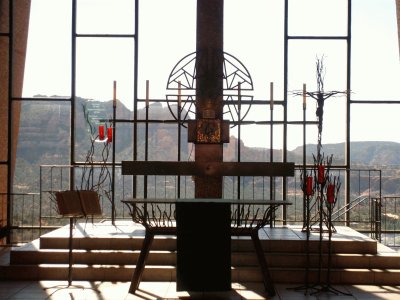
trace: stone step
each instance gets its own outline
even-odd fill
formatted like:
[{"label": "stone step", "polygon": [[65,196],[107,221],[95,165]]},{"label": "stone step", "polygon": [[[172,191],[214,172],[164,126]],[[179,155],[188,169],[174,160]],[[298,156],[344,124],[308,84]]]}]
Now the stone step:
[{"label": "stone step", "polygon": [[[123,238],[114,239],[110,238],[77,237],[73,239],[73,249],[96,250],[140,250],[143,242],[143,237]],[[304,253],[308,247],[310,253],[319,253],[320,246],[323,252],[328,252],[328,241],[320,242],[316,240],[312,240],[308,244],[304,241],[300,240],[261,240],[261,244],[265,252],[278,253]],[[332,253],[346,253],[373,254],[377,254],[377,242],[372,240],[370,241],[332,241],[331,248]],[[150,249],[155,250],[176,251],[176,236],[156,236]],[[40,249],[64,249],[68,248],[68,238],[64,237],[40,237]],[[239,251],[241,252],[254,251],[254,247],[253,242],[249,239],[243,239],[232,238],[231,248],[233,252]]]},{"label": "stone step", "polygon": [[[398,285],[400,273],[400,270],[388,269],[332,269],[330,273],[330,284],[351,284]],[[68,276],[68,265],[62,264],[55,265],[51,264],[43,264],[39,265],[22,265],[0,266],[0,280],[67,280]],[[134,266],[118,265],[74,265],[72,271],[72,280],[100,281],[130,281],[132,275],[134,271]],[[303,284],[305,281],[305,270],[297,268],[284,269],[276,268],[271,268],[270,272],[273,279],[274,283],[294,283]],[[172,266],[147,266],[143,274],[142,281],[176,281],[176,269]],[[238,267],[232,269],[232,282],[261,282],[261,270],[257,267]],[[308,275],[308,284],[315,284],[327,282],[327,272],[325,268],[320,272],[314,268],[309,270]],[[321,280],[317,279],[320,274]]]},{"label": "stone step", "polygon": [[[356,269],[348,268],[346,269],[332,269],[330,275],[330,283],[335,284],[347,284],[351,285],[355,284],[390,285],[398,285],[400,276],[400,269]],[[271,275],[275,283],[305,283],[305,273],[304,269],[277,269],[271,268]],[[311,269],[309,272],[309,283],[327,283],[327,274],[326,269],[321,271],[321,280],[318,280],[319,273],[317,269]]]},{"label": "stone step", "polygon": [[[364,254],[344,254],[332,254],[331,261],[333,267],[338,268],[381,268],[400,269],[400,256],[397,254],[382,254],[378,255]],[[10,253],[10,264],[15,265],[44,264],[64,264],[68,262],[69,251],[65,249],[47,249],[41,250],[31,246],[24,246],[12,250]],[[132,265],[136,264],[140,251],[138,250],[131,251],[125,250],[73,250],[73,264],[103,264]],[[265,255],[269,267],[291,268],[295,267],[304,268],[308,258],[310,267],[317,267],[319,263],[319,254],[312,254],[307,258],[306,253],[270,253]],[[153,250],[149,254],[146,265],[176,265],[176,253],[171,251]],[[255,252],[233,252],[231,258],[233,266],[258,266],[258,261]],[[325,253],[322,257],[322,266],[328,266],[328,257]]]},{"label": "stone step", "polygon": [[[87,224],[77,223],[73,233],[73,249],[99,250],[140,250],[144,238],[145,230],[141,225],[134,224],[130,222],[122,222],[115,226],[105,223]],[[300,227],[295,226],[290,228],[284,227],[268,228],[266,227],[259,230],[259,235],[264,251],[273,253],[280,252],[293,252],[295,253],[306,252],[307,247],[310,252],[319,252],[319,246],[326,253],[329,245],[326,234],[324,234],[322,243],[319,242],[319,233],[311,232],[309,244],[305,240],[305,234]],[[377,242],[347,227],[340,227],[337,233],[333,235],[333,239],[331,245],[332,252],[337,253],[346,253],[373,254],[377,253]],[[69,225],[42,235],[40,239],[40,249],[65,249],[68,247]],[[166,235],[157,235],[154,239],[151,249],[172,251],[176,251],[176,236]],[[249,236],[233,236],[231,245],[232,251],[254,251],[254,246]]]},{"label": "stone step", "polygon": [[[374,255],[372,254],[363,254],[333,253],[331,257],[331,265],[335,268],[339,269],[344,268],[359,268],[400,269],[400,254],[393,252],[388,252]],[[39,249],[40,240],[36,240],[23,246],[13,248],[10,253],[10,265],[47,264],[67,264],[69,252],[67,249]],[[135,265],[139,256],[140,250],[90,250],[73,249],[73,264],[131,265]],[[310,267],[318,267],[319,263],[319,254],[311,253],[308,257],[304,252],[296,253],[289,252],[285,253],[265,253],[266,259],[270,267],[286,268],[305,268],[308,259]],[[151,250],[146,264],[149,266],[154,265],[176,265],[176,254],[174,251],[160,250]],[[258,261],[254,250],[245,252],[232,251],[232,266],[238,267],[245,266],[258,266]],[[328,254],[321,255],[322,262],[322,266],[328,266]]]},{"label": "stone step", "polygon": [[[332,254],[331,259],[331,266],[335,268],[363,268],[394,269],[400,269],[400,254],[379,254],[375,255],[367,254],[345,254],[341,253],[339,254]],[[275,267],[282,268],[303,268],[307,265],[311,267],[319,267],[319,254],[312,254],[307,258],[306,253],[269,253],[265,255],[268,264],[271,268]],[[254,266],[258,265],[257,257],[254,252],[247,252],[237,253],[232,253],[232,266]],[[323,267],[327,267],[329,263],[329,258],[327,254],[323,254],[321,257]],[[308,259],[308,264],[306,263]]]},{"label": "stone step", "polygon": [[[99,237],[77,237],[73,238],[73,249],[96,250],[140,250],[144,239],[143,235],[138,237],[107,238]],[[45,236],[40,238],[40,249],[67,249],[69,244],[69,239],[66,237],[47,237]],[[161,250],[176,251],[176,236],[156,236],[152,244],[152,249],[157,250]]]},{"label": "stone step", "polygon": [[[144,238],[144,229],[139,226],[109,226],[102,224],[84,228],[79,224],[74,232],[73,280],[94,280],[129,281],[133,273]],[[331,243],[331,282],[339,284],[398,284],[400,272],[400,258],[399,254],[348,228],[342,228]],[[274,282],[279,283],[304,283],[307,261],[308,260],[310,282],[319,283],[318,275],[326,279],[325,269],[328,265],[328,255],[322,254],[322,272],[318,271],[320,249],[327,254],[329,244],[327,240],[319,241],[318,235],[313,234],[308,243],[304,240],[304,235],[299,228],[293,228],[264,228],[259,231],[261,242]],[[39,239],[21,247],[13,248],[10,254],[10,264],[0,267],[0,279],[31,280],[68,280],[68,226],[61,229],[44,235]],[[155,236],[142,279],[144,281],[175,281],[176,271],[176,236]],[[232,282],[262,282],[261,273],[252,241],[248,236],[232,237]],[[306,253],[308,249],[309,253],[308,259]]]}]

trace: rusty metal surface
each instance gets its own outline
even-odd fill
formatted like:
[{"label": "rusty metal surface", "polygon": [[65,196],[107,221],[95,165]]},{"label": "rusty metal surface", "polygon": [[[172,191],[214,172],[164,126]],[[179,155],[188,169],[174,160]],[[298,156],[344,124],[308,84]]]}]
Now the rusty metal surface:
[{"label": "rusty metal surface", "polygon": [[[134,293],[139,286],[146,261],[154,235],[159,234],[177,234],[179,235],[175,220],[176,203],[167,202],[162,204],[163,199],[154,199],[154,202],[146,203],[149,199],[133,199],[130,201],[123,201],[128,207],[133,220],[143,225],[146,229],[146,235],[145,240],[142,246],[138,262],[133,275],[129,292]],[[253,241],[261,271],[264,285],[267,292],[271,297],[275,295],[275,289],[270,275],[268,266],[263,249],[262,249],[258,235],[258,230],[262,227],[271,222],[275,211],[282,204],[262,205],[248,203],[240,206],[233,204],[231,206],[231,213],[229,241],[231,236],[246,236],[250,235]],[[188,283],[191,288],[199,288],[199,287],[191,285],[187,282],[181,281],[181,291]],[[205,229],[204,231],[205,235],[209,235],[213,233]],[[201,288],[216,288],[212,285],[207,287],[201,286]],[[203,225],[203,228],[214,229]],[[171,199],[165,199],[165,201],[171,201]],[[190,256],[192,261],[194,256]]]},{"label": "rusty metal surface", "polygon": [[[176,228],[176,203],[179,203],[180,199],[132,199],[122,201],[128,208],[133,221],[143,225],[146,229],[153,228]],[[224,199],[222,200],[230,201],[231,211],[231,228],[236,229],[235,233],[240,235],[240,231],[236,230],[241,229],[258,230],[273,221],[275,211],[282,205],[291,205],[291,202],[283,201],[267,201],[261,204],[261,201],[256,200],[252,204],[250,199],[238,205],[237,202],[242,200],[233,199],[229,200]],[[197,201],[194,199],[186,199],[186,203],[190,203],[189,200]],[[222,202],[220,204],[225,204],[230,202]]]},{"label": "rusty metal surface", "polygon": [[[122,161],[122,175],[161,175],[206,176],[210,177],[231,176],[294,176],[294,163],[266,162],[216,162],[210,161],[188,162],[176,162],[154,161]],[[215,180],[213,177],[211,180]]]}]

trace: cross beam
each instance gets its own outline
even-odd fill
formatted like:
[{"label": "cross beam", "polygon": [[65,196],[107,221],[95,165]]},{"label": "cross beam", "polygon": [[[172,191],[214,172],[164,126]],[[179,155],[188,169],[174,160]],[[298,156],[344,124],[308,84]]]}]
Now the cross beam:
[{"label": "cross beam", "polygon": [[171,175],[194,176],[207,176],[211,177],[218,176],[294,176],[294,163],[266,162],[176,162],[154,161],[122,161],[122,175]]}]

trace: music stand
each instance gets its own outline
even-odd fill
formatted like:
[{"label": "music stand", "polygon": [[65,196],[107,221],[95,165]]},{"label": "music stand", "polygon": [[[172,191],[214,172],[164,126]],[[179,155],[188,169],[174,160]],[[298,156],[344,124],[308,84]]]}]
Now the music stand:
[{"label": "music stand", "polygon": [[102,210],[100,204],[99,196],[97,192],[96,191],[88,190],[78,190],[77,192],[79,196],[81,206],[83,214],[86,219],[86,223],[89,217],[91,217],[92,218],[92,222],[93,224],[93,217],[96,216],[103,216]]},{"label": "music stand", "polygon": [[69,252],[68,261],[69,266],[68,267],[68,287],[71,286],[72,278],[72,259],[73,253],[72,249],[73,245],[73,229],[76,218],[85,216],[84,214],[78,192],[76,191],[63,191],[59,192],[56,192],[56,200],[58,209],[58,213],[63,217],[69,217],[69,231],[68,248]]},{"label": "music stand", "polygon": [[[102,215],[102,211],[100,205],[99,197],[97,192],[88,190],[84,190],[76,191],[68,190],[66,191],[60,191],[55,193],[58,212],[61,216],[69,218],[68,258],[68,285],[64,288],[68,288],[72,286],[72,277],[73,247],[73,230],[74,224],[77,218],[81,217],[85,217],[98,215]],[[74,286],[75,288],[79,288],[84,289],[84,286]],[[54,294],[57,290],[48,297]]]}]

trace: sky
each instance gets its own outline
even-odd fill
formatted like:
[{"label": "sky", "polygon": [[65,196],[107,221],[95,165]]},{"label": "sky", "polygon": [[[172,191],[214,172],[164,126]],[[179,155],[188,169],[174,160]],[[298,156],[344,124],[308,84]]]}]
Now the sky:
[{"label": "sky", "polygon": [[[274,82],[274,100],[283,100],[283,47],[284,1],[270,0],[253,0],[249,1],[225,0],[224,33],[224,51],[233,55],[244,64],[252,77],[254,89],[250,94],[257,100],[270,100],[270,82]],[[353,100],[400,100],[398,85],[400,77],[399,53],[394,0],[353,0],[352,15],[352,64],[351,91]],[[186,55],[195,51],[196,0],[141,0],[140,5],[139,34],[139,98],[144,99],[146,79],[150,81],[150,99],[165,99],[167,80],[174,66]],[[69,96],[71,92],[71,0],[32,0],[23,96],[30,97],[38,94],[50,96]],[[125,38],[113,39],[77,38],[77,96],[102,101],[113,99],[113,81],[117,80],[117,98],[129,108],[133,108],[133,39]],[[304,82],[310,92],[316,90],[315,69],[316,58],[324,57],[325,71],[325,91],[344,91],[346,87],[346,41],[306,41],[290,40],[289,45],[289,75],[288,88],[290,92],[301,90]],[[346,0],[289,0],[289,35],[346,35],[347,25]],[[77,33],[113,33],[134,34],[134,0],[78,0]],[[369,105],[353,104],[351,111],[351,139],[355,141],[379,140],[400,142],[398,127],[399,105]],[[327,99],[325,107],[323,143],[345,142],[345,97]],[[269,147],[269,128],[260,126],[243,126],[241,136],[247,146]],[[290,121],[302,120],[302,97],[294,97],[291,92],[288,99],[288,117]],[[245,120],[270,120],[270,107],[253,104]],[[302,126],[288,126],[288,149],[292,149],[302,144]],[[306,120],[315,120],[315,100],[307,99]],[[274,126],[274,148],[280,148],[282,144],[281,126]],[[316,143],[316,126],[310,124],[307,131],[307,142]],[[277,105],[274,110],[274,120],[282,120],[282,109]],[[234,127],[230,133],[238,135]]]}]

